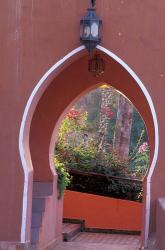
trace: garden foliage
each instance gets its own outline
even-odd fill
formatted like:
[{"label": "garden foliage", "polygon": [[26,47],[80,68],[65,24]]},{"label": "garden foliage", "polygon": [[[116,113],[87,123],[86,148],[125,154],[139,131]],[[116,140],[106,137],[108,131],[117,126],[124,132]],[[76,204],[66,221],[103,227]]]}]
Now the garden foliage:
[{"label": "garden foliage", "polygon": [[[123,198],[125,194],[125,198],[131,197],[130,192],[135,192],[132,196],[134,200],[141,200],[142,187],[133,183],[110,181],[109,177],[114,176],[127,177],[141,179],[145,176],[149,162],[149,150],[145,126],[140,116],[138,115],[133,115],[133,122],[132,131],[136,132],[136,136],[131,134],[130,153],[128,161],[121,161],[113,151],[112,144],[112,134],[114,133],[115,125],[115,112],[116,112],[114,103],[112,104],[112,108],[109,108],[108,113],[114,114],[109,119],[109,129],[110,127],[112,121],[113,127],[113,132],[110,128],[109,130],[111,134],[111,140],[109,141],[107,135],[107,143],[103,150],[98,150],[99,139],[99,134],[97,129],[99,116],[97,113],[101,112],[98,105],[97,112],[95,108],[95,114],[93,122],[91,117],[92,109],[89,108],[89,112],[87,112],[87,106],[83,107],[82,99],[77,105],[71,109],[62,122],[59,131],[59,136],[55,148],[55,164],[59,178],[58,184],[59,188],[59,196],[61,197],[64,189],[69,185],[73,188],[72,179],[71,183],[68,171],[74,170],[78,170],[86,172],[91,172],[104,174],[109,182],[108,187],[109,193],[113,196]],[[140,131],[134,127],[140,124]],[[135,109],[133,113],[138,113]],[[97,92],[97,97],[101,97],[98,94]],[[132,138],[134,138],[135,142]]]}]

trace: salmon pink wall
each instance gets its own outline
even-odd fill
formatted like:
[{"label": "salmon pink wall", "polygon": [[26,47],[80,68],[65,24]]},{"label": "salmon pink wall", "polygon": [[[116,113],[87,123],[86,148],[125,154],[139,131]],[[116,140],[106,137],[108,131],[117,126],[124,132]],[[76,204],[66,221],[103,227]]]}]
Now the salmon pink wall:
[{"label": "salmon pink wall", "polygon": [[[32,182],[33,172],[31,170],[31,176],[28,181],[29,185],[27,199],[28,203],[26,228],[22,227],[25,217],[23,217],[23,196],[25,177],[19,153],[18,140],[23,114],[27,101],[38,81],[51,66],[62,58],[69,52],[80,45],[79,38],[79,21],[85,13],[89,0],[62,0],[36,1],[24,0],[25,1],[14,0],[0,1],[0,14],[1,18],[0,27],[0,35],[1,41],[0,50],[1,58],[0,62],[1,74],[1,88],[0,95],[1,117],[0,123],[1,139],[0,155],[1,159],[0,176],[1,189],[0,190],[0,241],[13,242],[29,242],[30,238]],[[164,169],[165,153],[164,155],[165,142],[164,138],[165,130],[164,108],[165,102],[164,94],[165,68],[164,52],[165,48],[165,38],[164,25],[159,25],[164,23],[165,19],[165,1],[146,0],[142,1],[136,0],[132,1],[100,0],[97,3],[97,12],[103,21],[103,37],[102,46],[113,52],[117,55],[132,68],[144,83],[152,98],[157,112],[159,127],[160,138],[159,157],[156,170],[152,178],[151,195],[151,210],[150,231],[154,232],[156,228],[155,219],[155,207],[157,198],[165,196],[165,173]],[[31,135],[36,142],[36,148],[34,145],[30,148],[33,151],[32,162],[34,162],[34,177],[39,176],[46,181],[52,180],[51,172],[43,169],[49,169],[48,155],[49,139],[51,137],[52,123],[50,131],[44,128],[49,125],[49,117],[46,110],[48,106],[46,104],[38,115],[44,121],[35,127],[40,131],[36,134],[34,129]],[[85,83],[81,87],[76,83],[68,87],[68,91],[61,91],[57,81],[57,86],[54,90],[56,105],[53,109],[57,118],[63,111],[59,104],[63,101],[65,106],[73,99],[70,92],[80,93],[86,89],[90,84]],[[122,79],[122,85],[126,92],[130,92],[130,82],[125,82],[120,71],[114,71],[113,65],[109,70],[108,82],[112,82],[109,76],[113,74]],[[27,149],[28,151],[29,136],[27,132],[26,137]],[[141,110],[145,107],[143,99],[140,99],[141,103]],[[77,74],[80,79],[84,72],[78,71]],[[150,113],[144,109],[146,120]],[[137,95],[136,87],[130,93]],[[36,165],[40,166],[41,160],[43,168],[37,168]],[[117,78],[114,83],[120,84]],[[39,162],[37,154],[42,158]],[[30,163],[26,168],[30,171]],[[91,78],[90,75],[88,78],[90,83]],[[136,95],[130,100],[136,99]],[[64,90],[64,85],[60,88]],[[151,125],[150,130],[152,130],[152,120]],[[47,124],[43,123],[47,120]]]},{"label": "salmon pink wall", "polygon": [[89,194],[76,192],[66,190],[64,197],[64,210],[63,214],[64,218],[81,219],[85,219],[85,226],[88,228],[112,229],[120,230],[124,230],[141,231],[142,213],[142,208],[143,204],[141,203],[131,201],[116,199],[112,198]]}]

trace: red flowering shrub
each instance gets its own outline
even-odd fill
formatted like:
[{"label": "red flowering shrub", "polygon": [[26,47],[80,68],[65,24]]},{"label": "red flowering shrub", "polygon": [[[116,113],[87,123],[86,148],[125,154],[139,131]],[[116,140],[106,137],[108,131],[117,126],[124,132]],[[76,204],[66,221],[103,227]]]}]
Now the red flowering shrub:
[{"label": "red flowering shrub", "polygon": [[138,150],[138,153],[144,153],[148,151],[149,150],[148,143],[147,142],[143,142],[142,146],[141,144]]},{"label": "red flowering shrub", "polygon": [[67,115],[68,118],[71,119],[75,119],[79,117],[80,116],[80,112],[79,111],[74,109],[75,108],[72,108]]},{"label": "red flowering shrub", "polygon": [[110,120],[114,115],[114,112],[108,107],[102,107],[101,109],[101,113],[105,114]]}]

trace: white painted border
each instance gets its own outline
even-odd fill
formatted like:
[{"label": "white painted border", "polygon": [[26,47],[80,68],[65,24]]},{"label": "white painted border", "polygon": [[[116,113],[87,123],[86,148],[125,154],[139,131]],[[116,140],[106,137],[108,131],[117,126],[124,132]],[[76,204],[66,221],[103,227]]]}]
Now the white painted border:
[{"label": "white painted border", "polygon": [[21,243],[25,243],[26,241],[26,235],[27,215],[27,208],[28,202],[27,198],[28,194],[28,181],[30,172],[27,159],[25,147],[24,143],[24,139],[26,128],[26,123],[28,119],[28,116],[31,111],[33,103],[34,101],[35,103],[35,97],[40,90],[40,89],[45,82],[48,77],[64,63],[70,58],[81,51],[86,48],[84,46],[80,46],[69,53],[63,58],[53,65],[44,75],[37,84],[33,90],[29,98],[24,111],[21,123],[19,137],[19,151],[24,173],[24,181],[23,200],[22,216],[21,235]]},{"label": "white painted border", "polygon": [[[64,63],[70,58],[86,48],[84,46],[80,46],[69,53],[63,58],[56,63],[48,70],[37,84],[34,89],[26,105],[21,123],[19,138],[19,147],[20,155],[24,172],[24,176],[25,180],[24,182],[23,201],[22,221],[21,232],[21,241],[22,243],[26,242],[27,206],[27,198],[28,186],[29,170],[24,142],[24,139],[26,127],[26,123],[33,104],[35,101],[35,97],[50,75],[54,72]],[[97,46],[97,50],[98,49],[106,54],[120,64],[133,78],[139,86],[146,98],[150,107],[154,123],[155,141],[154,156],[150,168],[147,178],[146,202],[146,213],[145,236],[145,247],[147,247],[147,243],[149,232],[150,209],[151,178],[156,165],[156,163],[158,156],[159,138],[157,117],[151,97],[148,92],[146,88],[142,82],[131,68],[122,60],[112,52],[101,46]]]}]

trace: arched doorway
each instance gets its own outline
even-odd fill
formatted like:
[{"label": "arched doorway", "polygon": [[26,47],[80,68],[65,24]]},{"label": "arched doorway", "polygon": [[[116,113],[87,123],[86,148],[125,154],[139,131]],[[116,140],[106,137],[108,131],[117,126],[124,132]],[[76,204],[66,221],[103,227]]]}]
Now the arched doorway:
[{"label": "arched doorway", "polygon": [[[32,93],[27,104],[22,121],[19,141],[20,153],[25,175],[24,195],[23,204],[22,227],[21,236],[22,242],[26,240],[26,235],[30,228],[31,212],[27,205],[29,199],[31,199],[32,192],[31,188],[33,181],[44,183],[48,183],[53,185],[48,192],[49,195],[54,193],[54,199],[52,202],[56,201],[56,184],[57,178],[56,174],[53,170],[53,154],[58,124],[71,105],[76,99],[93,86],[98,84],[97,80],[87,72],[87,56],[84,52],[84,47],[82,46],[71,52],[65,57],[54,65],[41,79]],[[98,48],[107,65],[105,74],[100,80],[109,83],[128,97],[137,108],[141,114],[146,124],[149,133],[151,156],[152,162],[146,180],[146,192],[144,212],[144,225],[143,229],[145,245],[147,245],[148,234],[149,230],[150,208],[150,183],[152,174],[156,164],[158,149],[158,128],[156,116],[153,104],[151,98],[144,85],[132,70],[119,58],[111,52],[100,46]],[[56,236],[58,233],[60,220],[59,222],[56,217],[60,215],[60,211],[53,215],[58,225],[53,231]],[[45,220],[46,229],[51,221],[50,214],[53,213],[51,205],[49,206],[49,216]],[[48,239],[52,240],[53,235],[47,235]],[[32,178],[31,174],[34,170],[34,177]],[[58,207],[55,208],[58,212]],[[30,139],[30,148],[29,146]]]},{"label": "arched doorway", "polygon": [[[103,83],[91,90],[74,103],[74,105],[64,118],[60,126],[57,142],[55,146],[55,166],[60,177],[59,188],[61,194],[63,187],[68,181],[67,172],[64,176],[65,168],[72,176],[64,196],[64,210],[63,214],[64,222],[63,231],[64,239],[69,239],[68,226],[72,231],[73,220],[85,220],[84,231],[90,231],[94,232],[107,230],[109,232],[121,230],[133,231],[130,233],[140,233],[142,220],[141,216],[142,208],[142,191],[141,186],[149,164],[149,156],[147,132],[144,123],[139,114],[127,98],[110,86]],[[128,200],[134,201],[131,204]],[[133,211],[129,207],[134,207]],[[125,208],[130,209],[126,212]],[[120,203],[120,198],[123,203]]]}]

